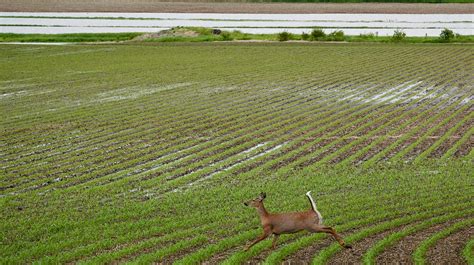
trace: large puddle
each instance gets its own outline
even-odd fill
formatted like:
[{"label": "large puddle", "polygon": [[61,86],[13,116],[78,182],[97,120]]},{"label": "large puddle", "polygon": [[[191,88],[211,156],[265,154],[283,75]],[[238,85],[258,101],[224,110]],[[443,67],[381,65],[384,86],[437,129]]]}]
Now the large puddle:
[{"label": "large puddle", "polygon": [[473,35],[473,16],[469,14],[213,14],[191,13],[41,13],[19,12],[0,12],[0,33],[47,33],[51,34],[70,33],[96,33],[119,32],[154,32],[178,26],[196,26],[214,28],[219,28],[225,30],[237,30],[249,33],[275,33],[283,31],[294,33],[310,32],[314,27],[321,27],[327,32],[338,30],[342,30],[348,35],[355,35],[372,33],[384,36],[393,34],[394,30],[401,29],[410,36],[438,36],[443,28],[451,28],[454,32],[464,35]]}]

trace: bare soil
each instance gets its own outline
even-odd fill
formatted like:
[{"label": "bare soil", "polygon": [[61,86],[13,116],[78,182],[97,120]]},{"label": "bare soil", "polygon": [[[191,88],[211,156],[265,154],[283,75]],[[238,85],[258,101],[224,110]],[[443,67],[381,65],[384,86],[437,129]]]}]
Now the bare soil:
[{"label": "bare soil", "polygon": [[[401,230],[407,226],[401,226],[399,227],[395,227],[390,229],[367,237],[361,240],[349,244],[353,247],[349,249],[343,248],[332,257],[326,264],[361,264],[362,257],[368,249],[380,240],[393,233]],[[319,251],[335,242],[333,238],[326,236],[325,238],[308,247],[301,249],[286,259],[284,264],[310,264],[312,259]],[[355,233],[367,227],[361,227],[353,229],[340,233],[343,238],[351,234]]]},{"label": "bare soil", "polygon": [[473,125],[473,124],[469,122],[464,124],[454,133],[454,135],[450,137],[434,151],[430,154],[429,158],[438,158],[445,154],[454,144],[461,139],[464,134],[468,132],[468,131]]},{"label": "bare soil", "polygon": [[222,252],[217,253],[203,263],[207,265],[220,264],[226,259],[232,255],[232,254],[242,250],[244,248],[244,244],[243,246],[239,246],[230,248]]},{"label": "bare soil", "polygon": [[153,33],[147,33],[139,36],[134,39],[134,40],[141,41],[148,39],[153,39],[163,37],[195,37],[199,35],[199,33],[195,31],[186,29],[187,28],[172,28],[174,29],[167,30],[163,30],[159,32]]},{"label": "bare soil", "polygon": [[120,0],[88,0],[84,1],[62,0],[3,0],[0,6],[0,12],[142,12],[201,13],[260,13],[277,14],[281,13],[300,14],[325,13],[372,13],[415,14],[470,14],[474,13],[474,4],[469,3],[461,4],[452,3],[440,4],[404,3],[259,3],[219,2],[193,1],[171,2],[162,2],[150,0],[132,0],[128,1]]},{"label": "bare soil", "polygon": [[474,146],[474,137],[471,136],[469,140],[462,144],[459,148],[455,153],[454,155],[457,157],[462,157],[468,155],[471,151]]},{"label": "bare soil", "polygon": [[[431,235],[459,221],[459,220],[452,220],[448,222],[435,225],[405,237],[396,244],[388,248],[376,258],[376,264],[387,264],[396,261],[401,264],[413,264],[412,257],[414,250],[418,247],[420,243]],[[459,253],[455,253],[454,257],[455,256],[459,256]],[[459,264],[457,263],[443,263],[446,264]],[[444,258],[442,254],[439,258]],[[442,264],[440,263],[431,263],[434,264]]]},{"label": "bare soil", "polygon": [[438,241],[436,245],[428,250],[427,255],[427,260],[429,264],[468,264],[463,259],[461,255],[462,250],[467,241],[474,236],[474,227],[469,227],[468,229],[462,230],[447,237],[443,239]]},{"label": "bare soil", "polygon": [[377,242],[390,235],[391,234],[400,231],[407,226],[396,227],[367,237],[363,239],[352,244],[352,249],[344,249],[339,252],[329,260],[328,264],[361,264],[362,257],[367,251],[371,247]]},{"label": "bare soil", "polygon": [[331,237],[326,236],[322,239],[317,241],[313,244],[310,246],[303,248],[297,252],[292,255],[288,257],[284,260],[283,264],[287,265],[292,264],[311,264],[311,260],[313,259],[314,255],[318,253],[321,250],[325,248],[330,246],[334,241],[335,240]]}]

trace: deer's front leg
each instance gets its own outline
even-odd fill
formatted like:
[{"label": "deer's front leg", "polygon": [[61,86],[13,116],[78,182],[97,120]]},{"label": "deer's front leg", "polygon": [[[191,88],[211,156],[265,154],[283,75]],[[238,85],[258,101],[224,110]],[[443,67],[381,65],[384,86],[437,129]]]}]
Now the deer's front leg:
[{"label": "deer's front leg", "polygon": [[255,240],[248,246],[243,250],[247,251],[254,245],[263,240],[269,236],[270,236],[272,232],[271,231],[270,227],[265,227],[264,230],[263,234],[260,236]]}]

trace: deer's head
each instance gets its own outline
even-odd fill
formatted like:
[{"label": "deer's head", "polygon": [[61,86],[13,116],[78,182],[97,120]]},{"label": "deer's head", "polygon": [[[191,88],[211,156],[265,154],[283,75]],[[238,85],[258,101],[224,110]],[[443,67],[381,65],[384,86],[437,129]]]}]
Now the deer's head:
[{"label": "deer's head", "polygon": [[266,193],[262,192],[261,192],[259,196],[256,198],[247,202],[244,202],[245,207],[246,206],[249,206],[257,208],[260,207],[263,202],[263,201],[266,197]]}]

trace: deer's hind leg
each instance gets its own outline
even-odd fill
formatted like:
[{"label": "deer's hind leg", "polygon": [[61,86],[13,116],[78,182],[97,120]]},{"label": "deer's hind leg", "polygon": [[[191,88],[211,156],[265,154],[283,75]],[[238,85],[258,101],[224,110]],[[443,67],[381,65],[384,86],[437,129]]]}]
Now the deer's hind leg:
[{"label": "deer's hind leg", "polygon": [[309,231],[314,232],[316,233],[321,232],[325,233],[330,234],[336,239],[341,246],[347,248],[351,248],[351,246],[350,245],[346,245],[342,237],[338,234],[334,228],[327,226],[317,224],[313,224],[309,230],[308,228]]}]

